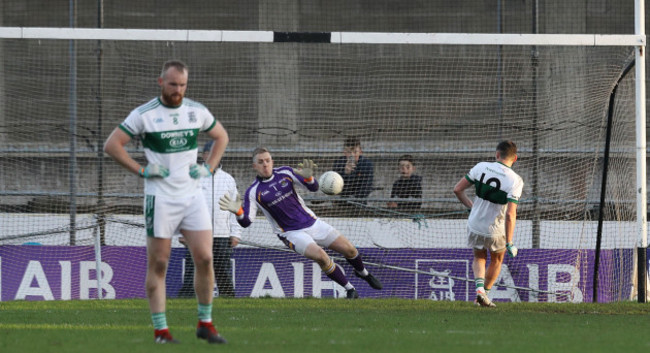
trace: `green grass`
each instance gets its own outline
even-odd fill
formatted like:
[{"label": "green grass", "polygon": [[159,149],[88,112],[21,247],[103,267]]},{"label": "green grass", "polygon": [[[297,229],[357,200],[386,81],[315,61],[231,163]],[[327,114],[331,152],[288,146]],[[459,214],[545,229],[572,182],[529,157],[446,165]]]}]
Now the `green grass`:
[{"label": "green grass", "polygon": [[596,304],[499,303],[496,309],[478,308],[467,302],[436,302],[424,300],[380,299],[341,300],[308,298],[301,299],[216,299],[213,316],[220,332],[230,341],[228,345],[216,347],[195,339],[196,301],[188,299],[168,300],[168,325],[181,344],[158,346],[153,343],[153,332],[146,300],[112,300],[33,302],[0,302],[0,352],[90,352],[94,353],[169,352],[303,352],[611,352],[647,351],[650,347],[650,304],[627,303]]}]

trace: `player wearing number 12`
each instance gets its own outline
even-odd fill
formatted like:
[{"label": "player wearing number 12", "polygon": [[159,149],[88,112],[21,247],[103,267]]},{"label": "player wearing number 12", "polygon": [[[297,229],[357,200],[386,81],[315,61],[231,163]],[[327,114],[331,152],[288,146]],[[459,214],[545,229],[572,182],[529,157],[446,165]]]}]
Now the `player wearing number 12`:
[{"label": "player wearing number 12", "polygon": [[292,250],[316,262],[327,276],[346,289],[346,298],[353,299],[359,297],[356,289],[349,281],[339,265],[335,264],[321,246],[342,254],[354,269],[356,276],[363,278],[373,289],[382,289],[382,285],[365,267],[360,254],[351,242],[337,230],[317,217],[305,204],[303,200],[297,192],[297,186],[312,192],[318,191],[319,185],[314,175],[316,164],[306,158],[297,169],[286,166],[275,168],[270,152],[265,148],[257,148],[253,153],[253,167],[257,173],[257,178],[245,192],[243,203],[239,196],[234,200],[226,194],[219,200],[220,208],[236,214],[239,224],[243,227],[248,227],[255,217],[259,206],[262,210],[279,239]]},{"label": "player wearing number 12", "polygon": [[[517,205],[523,189],[523,179],[510,168],[517,159],[517,147],[513,141],[501,141],[496,148],[496,162],[482,162],[473,167],[467,175],[458,182],[454,188],[454,193],[461,203],[471,210],[467,225],[468,231],[468,245],[473,248],[474,258],[472,266],[477,290],[475,304],[486,307],[495,307],[488,295],[500,272],[505,253],[512,257],[517,256],[517,249],[513,244],[513,238],[517,213]],[[464,191],[471,186],[475,186],[476,196],[475,201],[470,200]],[[490,254],[490,263],[486,272],[485,268],[488,250]]]},{"label": "player wearing number 12", "polygon": [[[110,135],[104,145],[104,151],[123,167],[144,178],[145,198],[144,204],[147,252],[147,270],[145,286],[154,328],[154,342],[159,343],[179,343],[169,332],[166,319],[166,291],[165,278],[171,251],[171,237],[181,233],[185,239],[195,264],[195,289],[198,301],[198,322],[196,332],[197,337],[212,343],[226,343],[212,325],[212,307],[214,280],[212,249],[212,227],[210,214],[200,187],[200,178],[212,176],[220,161],[228,143],[228,133],[205,106],[184,97],[188,79],[188,68],[184,63],[174,60],[165,63],[158,81],[161,88],[161,95],[133,110],[128,116]],[[199,132],[205,132],[214,142],[209,156],[203,165],[196,164]],[[135,137],[141,138],[147,163],[144,168],[128,154],[124,146]]]}]

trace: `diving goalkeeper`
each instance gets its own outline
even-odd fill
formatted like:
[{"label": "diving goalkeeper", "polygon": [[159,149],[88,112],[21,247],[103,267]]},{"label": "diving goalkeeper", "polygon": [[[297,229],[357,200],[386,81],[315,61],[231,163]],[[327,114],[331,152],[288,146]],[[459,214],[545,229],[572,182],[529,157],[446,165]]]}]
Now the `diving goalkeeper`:
[{"label": "diving goalkeeper", "polygon": [[253,153],[253,167],[257,173],[257,178],[245,192],[243,203],[239,196],[233,200],[226,194],[219,200],[220,208],[236,214],[238,223],[243,227],[248,227],[255,216],[259,206],[262,210],[280,240],[292,250],[316,262],[327,276],[346,289],[346,296],[349,300],[358,298],[358,294],[354,286],[350,283],[342,270],[321,247],[325,247],[342,254],[354,269],[356,275],[364,280],[374,289],[382,289],[382,284],[365,267],[359,252],[349,240],[333,227],[320,219],[307,207],[301,197],[295,192],[298,186],[313,192],[318,190],[318,183],[314,177],[315,164],[310,160],[306,160],[296,169],[286,166],[275,168],[270,152],[264,148],[257,148]]}]

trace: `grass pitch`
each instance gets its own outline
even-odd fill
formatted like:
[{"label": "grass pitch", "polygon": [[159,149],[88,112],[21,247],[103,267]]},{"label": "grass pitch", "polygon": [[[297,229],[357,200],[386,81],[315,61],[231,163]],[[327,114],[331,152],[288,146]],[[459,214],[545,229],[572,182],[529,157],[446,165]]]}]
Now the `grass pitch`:
[{"label": "grass pitch", "polygon": [[650,304],[627,303],[593,304],[500,303],[495,309],[479,308],[468,302],[436,302],[425,300],[383,299],[363,299],[351,301],[340,299],[219,299],[215,300],[213,315],[218,329],[229,341],[228,345],[214,346],[195,338],[196,302],[190,299],[168,299],[167,317],[171,332],[182,343],[178,345],[154,345],[153,332],[146,300],[110,300],[35,302],[0,302],[0,352],[121,352],[284,352],[452,352],[616,352],[647,351],[650,347]]}]

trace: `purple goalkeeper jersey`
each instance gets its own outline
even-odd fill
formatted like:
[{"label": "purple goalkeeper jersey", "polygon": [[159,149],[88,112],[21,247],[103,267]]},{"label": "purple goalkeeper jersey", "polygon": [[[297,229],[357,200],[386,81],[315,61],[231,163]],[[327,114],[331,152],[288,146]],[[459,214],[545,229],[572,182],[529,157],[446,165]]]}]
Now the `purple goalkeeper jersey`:
[{"label": "purple goalkeeper jersey", "polygon": [[315,223],[317,216],[306,205],[296,190],[297,184],[313,192],[318,191],[318,184],[315,177],[310,184],[305,182],[303,177],[297,175],[291,167],[284,166],[278,168],[274,168],[272,176],[268,179],[264,179],[258,176],[256,180],[245,192],[242,206],[244,213],[237,218],[240,225],[246,227],[250,225],[257,212],[258,205],[271,224],[275,233],[280,234],[287,231],[303,229],[309,227]]}]

